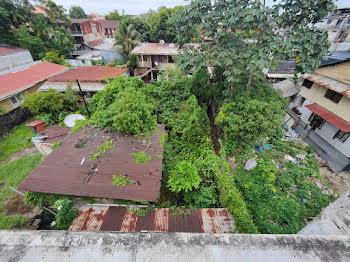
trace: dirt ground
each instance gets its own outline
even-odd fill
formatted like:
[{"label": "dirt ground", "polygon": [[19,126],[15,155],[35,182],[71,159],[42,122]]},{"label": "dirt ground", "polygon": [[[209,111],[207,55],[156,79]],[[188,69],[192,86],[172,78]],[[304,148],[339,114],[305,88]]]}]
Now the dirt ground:
[{"label": "dirt ground", "polygon": [[21,150],[13,154],[6,159],[2,161],[0,161],[0,165],[13,161],[25,156],[33,155],[38,154],[40,153],[35,146],[36,145],[33,145],[29,147]]},{"label": "dirt ground", "polygon": [[340,172],[337,174],[330,170],[326,167],[320,167],[320,173],[327,181],[332,189],[339,195],[341,195],[347,191],[350,190],[350,172],[348,171],[344,171]]}]

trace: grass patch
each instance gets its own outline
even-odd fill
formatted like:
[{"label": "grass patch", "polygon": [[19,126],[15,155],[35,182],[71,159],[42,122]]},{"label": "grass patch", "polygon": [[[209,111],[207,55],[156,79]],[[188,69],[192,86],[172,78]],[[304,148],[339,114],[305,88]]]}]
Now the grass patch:
[{"label": "grass patch", "polygon": [[10,133],[3,135],[0,139],[0,161],[7,159],[10,155],[19,151],[22,149],[29,147],[32,145],[31,139],[35,134],[31,131],[29,127],[25,127],[25,123],[15,127]]},{"label": "grass patch", "polygon": [[[38,155],[28,156],[24,157],[8,163],[4,164],[0,166],[0,182],[2,185],[0,193],[0,211],[4,206],[4,202],[15,194],[9,187],[10,186],[16,188],[34,169],[38,165],[39,165],[43,158],[39,153]],[[19,224],[23,224],[27,219],[26,217],[22,216],[6,216],[5,212],[0,212],[0,229],[10,229]]]}]

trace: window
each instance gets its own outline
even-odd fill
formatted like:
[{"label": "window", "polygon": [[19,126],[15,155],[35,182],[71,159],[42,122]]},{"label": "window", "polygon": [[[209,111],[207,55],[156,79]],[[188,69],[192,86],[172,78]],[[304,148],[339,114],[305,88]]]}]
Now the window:
[{"label": "window", "polygon": [[174,61],[172,57],[173,56],[168,56],[168,63],[174,63]]},{"label": "window", "polygon": [[333,139],[337,138],[342,142],[344,143],[350,136],[350,132],[346,132],[346,133],[340,130],[338,130],[338,131],[333,138]]},{"label": "window", "polygon": [[344,96],[332,90],[328,89],[325,95],[325,97],[329,99],[335,103],[338,103],[341,99]]},{"label": "window", "polygon": [[343,21],[342,19],[339,19],[336,24],[336,25],[340,25]]},{"label": "window", "polygon": [[327,24],[331,24],[332,20],[330,18],[327,22]]},{"label": "window", "polygon": [[317,128],[321,129],[325,123],[326,122],[323,118],[319,116],[314,113],[312,113],[309,119],[311,128],[313,129],[311,130],[315,130]]},{"label": "window", "polygon": [[347,22],[347,24],[350,24],[350,18]]},{"label": "window", "polygon": [[143,59],[144,61],[148,61],[149,60],[149,56],[147,55],[143,55]]},{"label": "window", "polygon": [[313,82],[307,79],[306,78],[303,82],[302,86],[304,86],[309,89],[312,87],[313,83]]},{"label": "window", "polygon": [[10,100],[15,107],[19,106],[23,101],[21,94],[20,93],[15,95],[11,97],[10,96]]},{"label": "window", "polygon": [[302,96],[301,99],[300,99],[298,104],[300,107],[304,104],[305,100],[304,96],[303,98]]}]

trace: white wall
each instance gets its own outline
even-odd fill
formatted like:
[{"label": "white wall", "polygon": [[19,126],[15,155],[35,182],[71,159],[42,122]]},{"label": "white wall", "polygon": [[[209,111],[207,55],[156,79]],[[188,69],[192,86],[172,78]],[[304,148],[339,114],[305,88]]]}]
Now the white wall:
[{"label": "white wall", "polygon": [[[333,139],[334,135],[340,130],[328,122],[326,122],[320,129],[316,127],[315,133],[317,134],[342,153],[347,157],[350,157],[350,138],[349,138],[343,143],[338,139],[337,138]],[[303,105],[300,109],[301,114],[301,120],[309,124],[309,119],[312,113],[312,111],[305,107],[305,106],[309,104],[314,104],[310,101],[306,99]]]},{"label": "white wall", "polygon": [[23,65],[31,63],[34,61],[29,51],[23,51],[19,52],[18,52],[7,54],[9,55],[4,55],[0,56],[0,72],[4,71]]}]

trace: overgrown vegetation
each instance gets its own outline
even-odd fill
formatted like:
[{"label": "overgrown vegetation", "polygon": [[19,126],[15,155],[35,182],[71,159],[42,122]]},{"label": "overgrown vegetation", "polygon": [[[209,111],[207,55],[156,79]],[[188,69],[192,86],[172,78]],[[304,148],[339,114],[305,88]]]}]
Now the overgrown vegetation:
[{"label": "overgrown vegetation", "polygon": [[118,187],[123,187],[129,184],[133,184],[136,183],[127,176],[129,175],[123,174],[119,175],[113,175],[112,185]]},{"label": "overgrown vegetation", "polygon": [[143,163],[145,163],[151,160],[152,158],[152,156],[146,156],[148,155],[144,152],[146,151],[140,151],[140,152],[136,154],[137,153],[133,153],[133,155],[135,162],[137,165]]},{"label": "overgrown vegetation", "polygon": [[97,147],[97,153],[95,153],[91,152],[91,156],[89,158],[90,161],[95,160],[99,158],[104,155],[107,151],[108,150],[112,149],[114,146],[112,142],[113,141],[105,141],[103,144]]},{"label": "overgrown vegetation", "polygon": [[68,230],[72,222],[78,214],[79,210],[75,208],[73,208],[73,203],[72,199],[64,198],[56,201],[54,206],[56,207],[58,211],[56,217],[55,215],[55,220],[51,225],[53,229],[60,230]]}]

